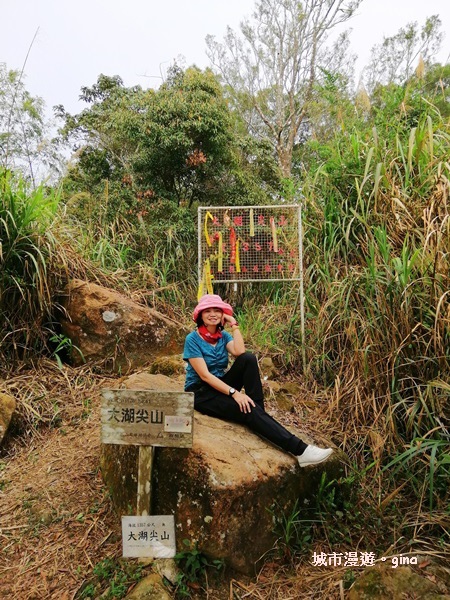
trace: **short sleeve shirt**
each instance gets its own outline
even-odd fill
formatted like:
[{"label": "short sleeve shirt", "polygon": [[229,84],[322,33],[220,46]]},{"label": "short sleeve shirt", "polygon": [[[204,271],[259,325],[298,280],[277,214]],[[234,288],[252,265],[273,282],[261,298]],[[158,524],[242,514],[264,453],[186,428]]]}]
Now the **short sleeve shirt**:
[{"label": "short sleeve shirt", "polygon": [[193,385],[201,383],[200,378],[189,362],[189,358],[203,358],[208,368],[209,372],[217,377],[221,377],[227,368],[228,364],[228,352],[226,347],[229,342],[233,340],[232,334],[222,330],[222,337],[217,341],[216,345],[213,345],[203,339],[196,330],[186,336],[184,348],[183,358],[187,363],[186,372],[185,391],[190,391]]}]

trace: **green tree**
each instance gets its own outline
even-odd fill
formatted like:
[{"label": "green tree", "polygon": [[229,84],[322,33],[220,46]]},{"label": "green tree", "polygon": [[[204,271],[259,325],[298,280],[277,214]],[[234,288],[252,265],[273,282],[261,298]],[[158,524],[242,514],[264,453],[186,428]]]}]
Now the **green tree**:
[{"label": "green tree", "polygon": [[432,99],[432,103],[439,111],[443,118],[448,118],[450,114],[449,92],[450,88],[450,64],[441,65],[440,63],[429,66],[426,70],[422,79],[424,93],[427,97]]},{"label": "green tree", "polygon": [[437,14],[426,19],[425,23],[420,29],[417,22],[413,22],[400,29],[394,36],[384,38],[381,44],[376,45],[372,48],[370,62],[364,70],[363,78],[369,94],[373,92],[378,85],[403,84],[411,77],[418,66],[423,60],[423,67],[431,62],[433,58],[439,50],[444,34],[440,31],[441,21]]},{"label": "green tree", "polygon": [[238,110],[247,123],[249,132],[257,138],[269,140],[284,178],[291,175],[292,154],[301,128],[307,119],[316,84],[322,74],[321,67],[331,71],[341,68],[346,59],[342,49],[346,47],[348,37],[346,33],[341,35],[332,52],[325,45],[330,33],[337,25],[347,21],[363,0],[312,0],[306,3],[295,0],[260,0],[256,5],[252,23],[246,20],[241,26],[240,35],[229,28],[223,43],[219,43],[211,36],[207,37],[208,52],[211,62],[221,75]]},{"label": "green tree", "polygon": [[107,181],[111,215],[132,210],[145,210],[156,200],[167,200],[190,207],[196,202],[212,204],[227,201],[239,187],[239,163],[243,156],[239,151],[234,117],[229,109],[220,84],[210,70],[202,71],[194,67],[183,71],[174,65],[166,82],[157,90],[143,90],[139,87],[125,88],[120,78],[101,75],[94,86],[82,89],[82,98],[90,105],[79,114],[72,117],[60,106],[58,112],[65,120],[63,136],[72,142],[77,157],[65,183],[67,192],[72,194],[89,191],[104,196]]},{"label": "green tree", "polygon": [[143,105],[147,113],[145,127],[139,130],[138,138],[140,149],[133,166],[143,185],[179,203],[184,201],[190,206],[195,202],[216,204],[226,191],[223,183],[229,183],[227,175],[233,162],[233,151],[234,135],[232,118],[224,98],[221,86],[210,70],[203,72],[196,68],[189,68],[184,73],[181,69],[173,68],[168,79],[157,92],[151,92],[145,97]]},{"label": "green tree", "polygon": [[317,168],[329,159],[333,138],[345,140],[339,151],[338,162],[342,161],[344,154],[350,159],[349,165],[354,162],[353,138],[356,134],[359,139],[371,140],[374,126],[380,140],[395,142],[396,137],[409,131],[428,115],[435,118],[437,110],[443,118],[448,114],[447,92],[449,83],[448,72],[450,65],[431,64],[431,60],[439,47],[442,37],[439,17],[430,17],[420,31],[417,24],[410,24],[390,38],[386,38],[382,44],[373,47],[371,61],[364,71],[368,89],[361,80],[355,95],[350,89],[348,74],[331,70],[321,69],[322,76],[315,86],[314,98],[309,107],[308,115],[299,131],[298,142],[294,147],[293,162],[293,171],[303,175],[309,170]]},{"label": "green tree", "polygon": [[15,70],[8,70],[4,63],[0,63],[0,168],[20,170],[24,176],[31,180],[34,186],[39,181],[50,175],[56,175],[62,171],[62,159],[55,144],[50,137],[51,125],[46,118],[44,101],[38,97],[34,97],[26,90],[21,73]]}]

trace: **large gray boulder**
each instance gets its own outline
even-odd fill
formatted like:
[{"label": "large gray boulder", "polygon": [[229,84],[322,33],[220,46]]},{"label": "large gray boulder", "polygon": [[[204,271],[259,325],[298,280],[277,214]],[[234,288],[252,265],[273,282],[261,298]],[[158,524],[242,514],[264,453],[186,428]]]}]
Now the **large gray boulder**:
[{"label": "large gray boulder", "polygon": [[[247,428],[195,413],[194,424],[194,441],[192,449],[170,448],[156,448],[153,479],[153,514],[175,514],[177,547],[181,549],[184,539],[197,543],[200,550],[213,558],[224,559],[230,567],[246,573],[253,573],[258,560],[272,547],[276,539],[272,514],[267,510],[276,504],[278,512],[290,514],[297,500],[302,504],[315,494],[325,470],[331,479],[339,476],[341,465],[338,455],[317,467],[299,468],[294,457],[286,453],[250,432]],[[101,456],[102,472],[119,515],[135,514],[136,504],[138,447],[103,445]],[[142,373],[126,379],[122,384],[128,389],[151,389],[180,391],[182,383],[164,376]]]},{"label": "large gray boulder", "polygon": [[71,340],[73,346],[72,361],[76,366],[86,361],[100,361],[112,370],[124,372],[150,362],[158,357],[179,353],[182,349],[186,332],[178,322],[169,319],[157,311],[137,303],[120,293],[93,283],[73,279],[67,286],[61,302],[63,310],[60,320],[63,334]]}]

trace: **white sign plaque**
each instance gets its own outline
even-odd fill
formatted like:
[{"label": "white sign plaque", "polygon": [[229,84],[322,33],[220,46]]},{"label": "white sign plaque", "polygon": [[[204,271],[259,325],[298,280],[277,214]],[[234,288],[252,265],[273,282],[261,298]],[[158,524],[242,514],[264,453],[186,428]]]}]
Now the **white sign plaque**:
[{"label": "white sign plaque", "polygon": [[192,430],[192,418],[189,416],[184,417],[182,416],[170,415],[165,416],[164,431],[169,432],[179,432],[190,433]]},{"label": "white sign plaque", "polygon": [[174,515],[158,515],[156,516],[122,516],[122,523],[123,557],[132,558],[173,558],[176,553]]}]

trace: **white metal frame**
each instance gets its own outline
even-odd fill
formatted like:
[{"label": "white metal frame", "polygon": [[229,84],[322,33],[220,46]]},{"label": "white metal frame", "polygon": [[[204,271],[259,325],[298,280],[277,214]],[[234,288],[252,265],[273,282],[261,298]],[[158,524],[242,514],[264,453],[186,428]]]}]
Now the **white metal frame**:
[{"label": "white metal frame", "polygon": [[293,281],[299,281],[300,315],[300,323],[302,339],[304,340],[305,328],[304,289],[303,266],[303,240],[302,209],[301,204],[279,205],[241,206],[211,206],[198,208],[198,282],[199,286],[203,276],[203,264],[204,260],[202,252],[202,229],[204,221],[202,218],[202,213],[206,214],[207,211],[222,210],[247,210],[252,209],[256,210],[261,209],[292,209],[296,208],[298,212],[297,216],[298,228],[298,251],[299,273],[299,277],[267,278],[262,278],[256,279],[243,276],[238,279],[223,279],[212,281],[212,286],[215,283],[234,283],[236,287],[237,283],[255,282],[259,283],[274,282],[282,283]]}]

